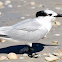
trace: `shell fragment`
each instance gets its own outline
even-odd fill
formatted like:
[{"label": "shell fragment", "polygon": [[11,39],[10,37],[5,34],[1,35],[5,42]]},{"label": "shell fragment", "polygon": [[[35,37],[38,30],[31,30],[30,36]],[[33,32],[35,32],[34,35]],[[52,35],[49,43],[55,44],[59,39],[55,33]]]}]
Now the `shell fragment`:
[{"label": "shell fragment", "polygon": [[52,55],[54,54],[49,53],[49,57],[45,57],[45,60],[49,61],[49,62],[58,60],[59,58],[59,57]]}]

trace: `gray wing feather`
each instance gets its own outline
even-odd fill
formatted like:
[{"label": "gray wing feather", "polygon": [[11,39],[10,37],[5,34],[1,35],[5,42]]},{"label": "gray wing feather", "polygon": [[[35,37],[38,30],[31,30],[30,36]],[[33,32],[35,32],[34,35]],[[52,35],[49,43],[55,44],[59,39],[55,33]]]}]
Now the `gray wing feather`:
[{"label": "gray wing feather", "polygon": [[31,42],[36,41],[40,39],[46,35],[47,32],[48,34],[48,30],[45,28],[38,29],[41,27],[42,27],[44,26],[40,26],[40,24],[36,21],[36,17],[35,19],[30,19],[23,21],[11,26],[11,27],[10,29],[8,26],[7,30],[9,28],[9,29],[7,32],[6,29],[4,30],[6,32],[7,36],[13,39],[21,41],[30,41]]},{"label": "gray wing feather", "polygon": [[13,28],[13,29],[20,30],[29,31],[33,31],[37,30],[40,26],[40,24],[36,22],[36,19],[28,19],[26,20],[25,20],[14,25]]},{"label": "gray wing feather", "polygon": [[32,41],[37,41],[45,36],[48,32],[49,31],[45,28],[43,29],[42,27],[42,29],[34,31],[30,31],[18,30],[15,29],[8,32],[7,33],[8,36],[13,39],[21,41],[29,41],[34,42]]}]

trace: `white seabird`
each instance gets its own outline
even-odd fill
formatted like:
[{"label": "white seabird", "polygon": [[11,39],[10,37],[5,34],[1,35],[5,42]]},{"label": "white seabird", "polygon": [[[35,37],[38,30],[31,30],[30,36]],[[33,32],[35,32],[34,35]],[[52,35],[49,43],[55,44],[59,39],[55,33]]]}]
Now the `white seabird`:
[{"label": "white seabird", "polygon": [[[33,43],[39,40],[44,37],[44,36],[48,34],[52,27],[52,21],[54,21],[56,17],[62,17],[62,15],[58,14],[55,12],[51,10],[45,10],[41,11],[38,11],[36,14],[36,18],[32,19],[28,19],[15,24],[11,26],[6,26],[0,27],[0,38],[6,39],[10,40],[8,39],[13,39],[20,42],[22,41],[23,43],[23,41],[29,43],[29,47],[31,47],[29,49],[33,48],[32,47],[32,43]],[[32,55],[32,51],[30,49],[30,55]]]}]

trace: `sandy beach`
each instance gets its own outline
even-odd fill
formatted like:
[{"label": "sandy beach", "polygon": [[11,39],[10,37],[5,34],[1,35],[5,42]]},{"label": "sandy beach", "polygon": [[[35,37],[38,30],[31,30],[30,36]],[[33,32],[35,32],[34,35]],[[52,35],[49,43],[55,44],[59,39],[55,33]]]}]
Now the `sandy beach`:
[{"label": "sandy beach", "polygon": [[[3,26],[9,26],[14,24],[20,21],[22,21],[26,19],[32,18],[36,18],[35,17],[36,12],[41,10],[48,9],[52,10],[58,13],[62,14],[62,0],[9,0],[10,2],[9,3],[5,1],[9,1],[7,0],[0,0],[3,4],[3,7],[0,6],[0,13],[1,11],[0,20],[0,27]],[[56,54],[59,50],[60,51],[62,52],[62,18],[60,17],[61,18],[57,18],[56,21],[57,21],[61,24],[57,26],[53,26],[51,31],[49,33],[46,38],[40,40],[36,43],[33,43],[33,50],[34,48],[33,53],[36,53],[40,55],[40,57],[38,58],[30,58],[29,56],[23,57],[24,56],[20,53],[18,52],[25,47],[26,47],[28,46],[22,43],[24,42],[19,43],[7,41],[3,42],[0,42],[0,58],[2,56],[6,56],[7,58],[7,55],[11,52],[17,53],[16,54],[20,57],[18,59],[10,60],[11,59],[0,60],[0,62],[39,62],[37,61],[42,62],[49,62],[45,60],[45,55],[42,54],[48,53],[52,53],[56,52]],[[53,41],[58,41],[58,44],[53,44]],[[55,62],[62,62],[62,60],[58,60]]]}]

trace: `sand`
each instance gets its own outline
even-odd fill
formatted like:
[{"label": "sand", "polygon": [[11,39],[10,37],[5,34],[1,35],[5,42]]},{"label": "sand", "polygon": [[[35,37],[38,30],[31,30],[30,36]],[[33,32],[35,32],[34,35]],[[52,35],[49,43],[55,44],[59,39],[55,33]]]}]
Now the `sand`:
[{"label": "sand", "polygon": [[[20,21],[22,21],[29,18],[34,18],[37,11],[39,11],[45,9],[50,9],[58,13],[62,13],[62,0],[9,0],[12,2],[5,4],[5,1],[7,0],[0,0],[3,2],[3,6],[5,7],[1,8],[0,9],[1,14],[0,19],[0,27],[3,26],[9,26],[14,24]],[[53,26],[52,30],[50,31],[46,38],[40,40],[36,43],[33,44],[34,51],[32,52],[37,53],[41,56],[38,58],[33,58],[27,57],[29,56],[22,58],[24,59],[20,59],[20,57],[23,57],[21,53],[19,53],[20,49],[24,49],[23,48],[28,46],[22,43],[23,42],[19,43],[11,42],[7,41],[3,42],[0,42],[0,56],[7,56],[8,54],[8,53],[12,52],[16,53],[19,57],[19,59],[14,60],[10,60],[8,59],[0,61],[1,62],[39,62],[37,61],[42,62],[46,62],[44,58],[45,56],[42,54],[47,53],[53,53],[58,51],[58,50],[62,51],[62,22],[62,18],[57,18],[57,22],[58,20],[61,24],[60,26]],[[57,45],[53,45],[52,42],[54,41],[58,41],[58,44]],[[61,62],[61,60],[57,60],[56,62]],[[57,36],[58,33],[59,36]]]}]

